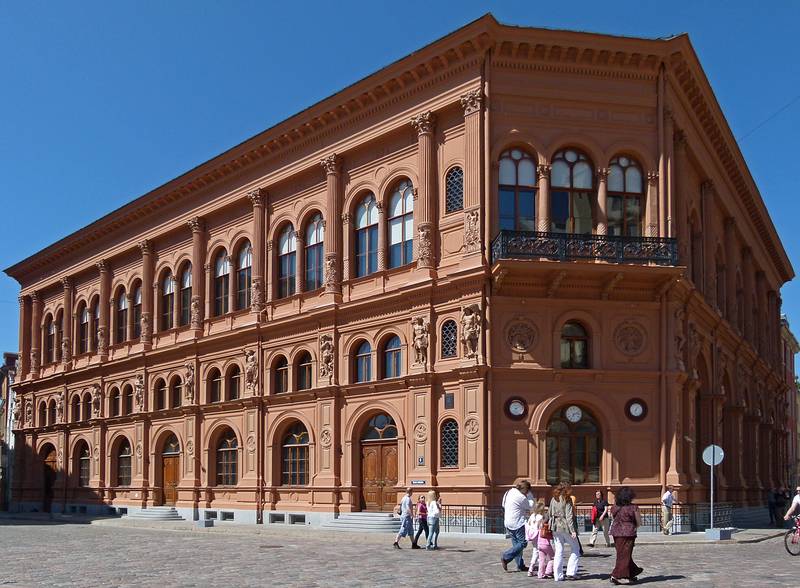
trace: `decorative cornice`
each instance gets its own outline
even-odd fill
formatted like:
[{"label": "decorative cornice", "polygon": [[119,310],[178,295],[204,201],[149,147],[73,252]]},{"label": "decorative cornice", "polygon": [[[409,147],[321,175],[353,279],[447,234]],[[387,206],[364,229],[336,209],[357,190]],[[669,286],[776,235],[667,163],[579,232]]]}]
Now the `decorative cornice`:
[{"label": "decorative cornice", "polygon": [[320,160],[320,164],[323,168],[327,175],[338,174],[341,170],[342,158],[335,153],[334,153]]},{"label": "decorative cornice", "polygon": [[434,132],[436,120],[436,116],[430,110],[411,117],[411,126],[416,130],[419,135],[421,135]]}]

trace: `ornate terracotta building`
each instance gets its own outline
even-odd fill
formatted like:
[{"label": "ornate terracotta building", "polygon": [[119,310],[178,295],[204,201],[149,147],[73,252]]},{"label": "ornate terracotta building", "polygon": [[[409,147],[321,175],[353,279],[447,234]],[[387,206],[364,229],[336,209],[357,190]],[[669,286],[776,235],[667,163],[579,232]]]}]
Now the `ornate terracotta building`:
[{"label": "ornate terracotta building", "polygon": [[487,15],[214,158],[6,270],[20,282],[20,371],[15,498],[21,508],[88,509],[174,504],[184,515],[250,521],[321,521],[338,512],[392,509],[406,485],[438,488],[447,504],[494,505],[513,481],[528,477],[541,493],[549,483],[571,479],[583,499],[595,490],[634,484],[641,499],[656,501],[666,483],[679,486],[681,500],[706,500],[708,471],[697,455],[712,441],[728,451],[718,481],[722,500],[757,505],[765,488],[782,481],[788,459],[787,384],[781,369],[780,289],[794,271],[687,36],[653,40],[505,26]]}]

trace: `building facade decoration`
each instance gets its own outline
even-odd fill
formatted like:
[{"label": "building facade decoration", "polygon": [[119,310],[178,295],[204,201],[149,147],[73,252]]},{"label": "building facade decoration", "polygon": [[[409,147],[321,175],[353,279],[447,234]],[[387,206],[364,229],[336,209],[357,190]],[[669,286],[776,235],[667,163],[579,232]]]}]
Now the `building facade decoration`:
[{"label": "building facade decoration", "polygon": [[334,354],[333,335],[325,334],[320,337],[319,344],[321,360],[320,365],[320,376],[323,378],[328,380],[328,383],[331,383],[334,375]]},{"label": "building facade decoration", "polygon": [[144,409],[144,393],[145,389],[144,378],[141,374],[137,374],[135,380],[133,388],[134,388],[134,401],[137,412],[142,412]]},{"label": "building facade decoration", "polygon": [[102,415],[102,393],[101,389],[99,385],[95,384],[91,389],[89,393],[92,409],[92,414],[93,418],[100,418]]},{"label": "building facade decoration", "polygon": [[460,97],[460,102],[466,116],[476,112],[480,112],[483,101],[483,92],[479,89],[468,92]]},{"label": "building facade decoration", "polygon": [[614,332],[614,342],[618,350],[625,355],[630,356],[636,356],[642,353],[644,349],[646,341],[645,327],[634,321],[627,320],[617,326]]},{"label": "building facade decoration", "polygon": [[536,331],[534,326],[530,321],[523,319],[518,319],[511,323],[507,329],[507,339],[508,343],[513,350],[521,353],[529,350],[534,344],[536,337]]},{"label": "building facade decoration", "polygon": [[427,440],[428,432],[426,423],[422,422],[418,422],[415,426],[414,431],[414,437],[416,441],[421,443]]},{"label": "building facade decoration", "polygon": [[467,253],[480,250],[480,222],[479,224],[480,214],[478,210],[473,210],[465,213],[464,222],[464,246]]},{"label": "building facade decoration", "polygon": [[475,417],[470,417],[465,421],[464,430],[465,436],[469,439],[477,439],[480,435],[480,424],[479,420]]},{"label": "building facade decoration", "polygon": [[56,410],[56,422],[60,423],[64,423],[64,405],[65,399],[63,391],[58,391],[55,396]]},{"label": "building facade decoration", "polygon": [[429,331],[429,323],[422,317],[416,317],[411,320],[413,337],[414,361],[415,364],[427,367],[428,361]]},{"label": "building facade decoration", "polygon": [[482,319],[479,305],[470,305],[462,310],[461,319],[461,340],[463,348],[463,356],[467,358],[477,358],[479,354],[479,343]]},{"label": "building facade decoration", "polygon": [[259,369],[257,351],[248,348],[245,352],[245,378],[247,390],[249,391],[250,395],[257,395],[259,388]]},{"label": "building facade decoration", "polygon": [[418,226],[418,254],[417,259],[421,265],[428,266],[433,263],[433,247],[431,233],[431,226],[428,224]]},{"label": "building facade decoration", "polygon": [[193,404],[195,400],[195,368],[193,363],[186,363],[184,367],[186,371],[185,379],[183,387],[185,400],[189,404]]}]

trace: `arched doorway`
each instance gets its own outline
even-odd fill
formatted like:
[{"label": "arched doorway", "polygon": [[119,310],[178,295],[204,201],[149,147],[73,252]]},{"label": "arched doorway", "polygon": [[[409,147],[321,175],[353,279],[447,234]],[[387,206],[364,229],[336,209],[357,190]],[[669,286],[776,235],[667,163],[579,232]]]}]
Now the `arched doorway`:
[{"label": "arched doorway", "polygon": [[546,449],[547,455],[547,482],[552,485],[564,482],[572,484],[600,483],[600,470],[602,450],[600,429],[595,418],[589,411],[579,405],[569,405],[562,408],[552,416],[548,424]]},{"label": "arched doorway", "polygon": [[176,504],[178,495],[177,489],[180,478],[180,445],[178,440],[173,433],[166,439],[161,453],[162,475],[162,505],[174,506]]},{"label": "arched doorway", "polygon": [[57,475],[57,456],[56,449],[51,445],[46,445],[41,454],[43,458],[43,501],[42,506],[43,512],[51,512],[55,482]]},{"label": "arched doorway", "polygon": [[371,418],[362,431],[361,438],[361,474],[362,488],[361,509],[371,511],[391,511],[397,503],[397,493],[395,487],[398,480],[398,467],[397,428],[393,419],[385,413],[379,413]]}]

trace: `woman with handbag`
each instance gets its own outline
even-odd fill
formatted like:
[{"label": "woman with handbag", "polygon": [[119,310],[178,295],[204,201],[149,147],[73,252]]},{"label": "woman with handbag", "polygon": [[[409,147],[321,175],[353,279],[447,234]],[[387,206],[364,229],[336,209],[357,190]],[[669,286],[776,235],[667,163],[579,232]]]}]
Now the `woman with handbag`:
[{"label": "woman with handbag", "polygon": [[644,570],[635,564],[632,558],[632,554],[637,534],[637,529],[641,524],[641,517],[638,507],[632,504],[635,494],[630,487],[625,486],[619,489],[616,496],[615,505],[611,510],[613,520],[611,524],[610,534],[614,537],[616,552],[616,564],[611,574],[610,582],[616,585],[620,584],[619,579],[628,579],[629,583],[637,581],[637,576]]},{"label": "woman with handbag", "polygon": [[538,552],[538,558],[533,557],[528,572],[528,577],[533,577],[534,568],[538,559],[538,579],[553,577],[553,560],[554,552],[552,544],[552,533],[549,528],[549,524],[546,520],[546,508],[543,500],[539,499],[535,506],[526,526],[526,536],[528,540]]},{"label": "woman with handbag", "polygon": [[555,582],[565,580],[564,572],[562,567],[564,546],[569,544],[570,552],[565,578],[571,580],[576,578],[580,554],[580,547],[578,543],[572,502],[565,491],[566,484],[562,483],[558,486],[554,487],[549,509],[549,518],[550,528],[553,534],[554,550],[554,564],[553,569]]}]

